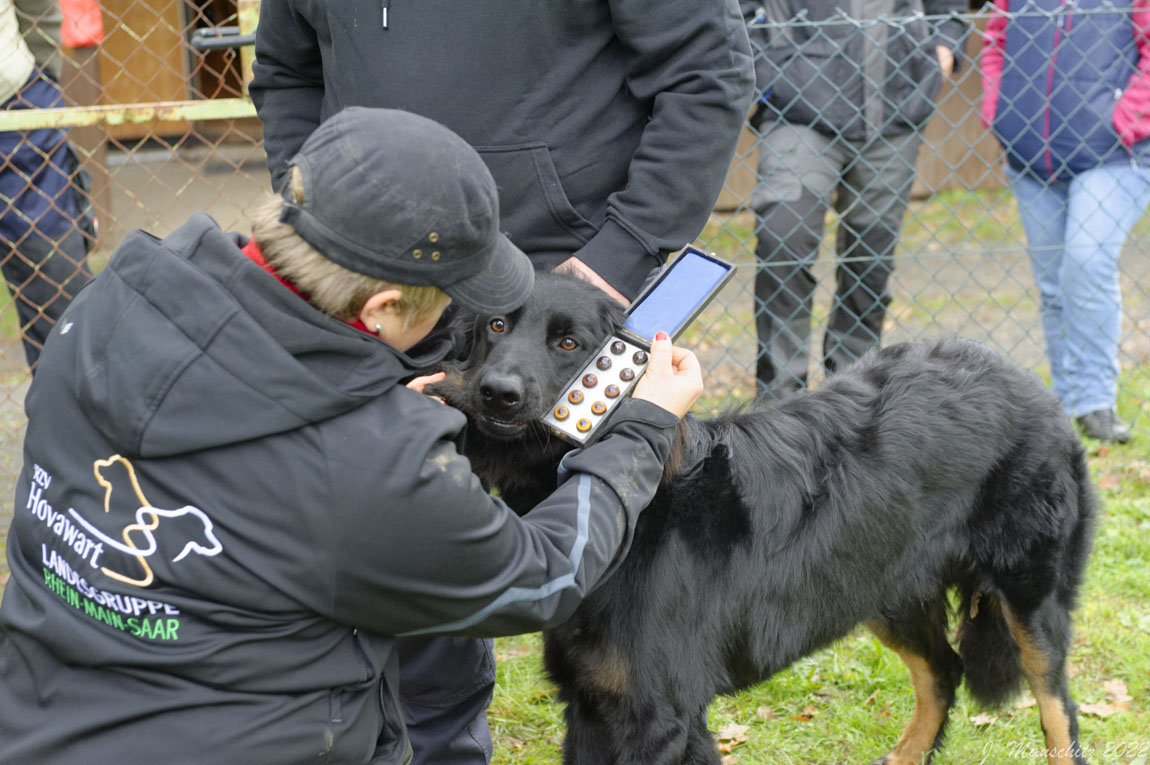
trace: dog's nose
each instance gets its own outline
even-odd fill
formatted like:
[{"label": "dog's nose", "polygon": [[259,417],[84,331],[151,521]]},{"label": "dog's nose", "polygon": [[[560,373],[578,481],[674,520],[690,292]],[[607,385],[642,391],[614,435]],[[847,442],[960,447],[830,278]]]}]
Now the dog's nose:
[{"label": "dog's nose", "polygon": [[480,387],[480,393],[485,404],[506,411],[515,408],[523,401],[523,387],[522,382],[517,376],[495,373],[490,373],[483,378]]}]

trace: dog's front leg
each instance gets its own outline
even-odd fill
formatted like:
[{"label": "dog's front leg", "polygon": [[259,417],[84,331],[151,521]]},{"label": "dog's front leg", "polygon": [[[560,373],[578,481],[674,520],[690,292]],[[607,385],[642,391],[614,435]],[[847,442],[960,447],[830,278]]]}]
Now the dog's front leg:
[{"label": "dog's front leg", "polygon": [[684,718],[668,704],[663,704],[649,696],[641,702],[636,699],[610,698],[600,694],[578,698],[569,702],[566,710],[567,732],[564,748],[564,765],[719,765],[721,759],[706,725],[705,708]]},{"label": "dog's front leg", "polygon": [[563,751],[563,765],[604,765],[615,762],[616,756],[611,747],[612,735],[609,724],[600,718],[595,706],[580,699],[576,699],[569,702],[565,711],[567,727]]}]

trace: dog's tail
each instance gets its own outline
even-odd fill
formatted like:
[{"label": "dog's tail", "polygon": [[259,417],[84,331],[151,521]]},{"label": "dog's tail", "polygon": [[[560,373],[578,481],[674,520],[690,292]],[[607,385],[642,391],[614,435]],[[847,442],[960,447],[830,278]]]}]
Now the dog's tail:
[{"label": "dog's tail", "polygon": [[1021,688],[1022,672],[1019,649],[1009,630],[999,602],[995,597],[978,591],[975,587],[964,585],[960,587],[961,602],[959,615],[958,638],[959,652],[962,658],[967,688],[978,702],[986,706],[997,706],[1012,697]]}]

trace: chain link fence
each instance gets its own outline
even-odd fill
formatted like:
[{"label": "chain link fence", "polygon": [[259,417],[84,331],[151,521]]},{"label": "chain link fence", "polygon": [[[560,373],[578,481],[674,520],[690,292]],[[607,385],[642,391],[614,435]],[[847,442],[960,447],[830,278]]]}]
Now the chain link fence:
[{"label": "chain link fence", "polygon": [[[787,393],[798,384],[817,386],[829,368],[874,344],[957,334],[983,342],[1051,379],[1039,296],[1024,227],[998,142],[980,121],[984,74],[980,48],[993,9],[957,16],[922,16],[857,20],[838,12],[827,18],[774,18],[764,9],[753,21],[757,59],[781,78],[746,130],[721,199],[698,243],[739,264],[736,278],[688,335],[708,368],[708,407]],[[163,237],[198,209],[209,212],[224,228],[245,231],[244,211],[269,190],[259,124],[244,93],[245,72],[257,5],[249,0],[102,0],[103,37],[98,45],[63,49],[60,79],[65,110],[48,113],[16,94],[0,113],[0,134],[9,137],[0,156],[0,218],[20,221],[3,235],[0,258],[25,270],[5,268],[8,291],[0,306],[0,475],[7,494],[19,470],[24,396],[30,376],[23,338],[33,339],[36,323],[51,320],[53,303],[67,301],[74,272],[98,271],[126,232],[139,228]],[[1150,437],[1150,226],[1140,218],[1127,237],[1106,216],[1125,206],[1120,199],[1103,199],[1092,218],[1121,240],[1121,329],[1117,339],[1119,411],[1144,444]],[[16,208],[46,166],[66,178],[67,193],[39,194],[39,209],[65,219],[84,244],[79,257],[62,243],[67,236],[51,232],[47,255],[32,246],[37,222]],[[1071,27],[1065,18],[1029,9],[1008,18],[1040,49],[1052,29],[1069,35],[1133,22],[1124,10],[1079,11]],[[955,74],[944,78],[934,51],[922,43],[935,30],[954,21],[964,29]],[[23,37],[44,37],[51,24],[15,5]],[[1016,104],[1015,117],[1043,120],[1042,103],[1058,95],[1043,78],[1036,113],[1029,102]],[[852,98],[860,105],[846,128],[835,123]],[[1104,75],[1083,64],[1072,72],[1078,79]],[[1081,334],[1097,338],[1109,329],[1087,324]],[[1121,36],[1097,35],[1097,46],[1115,45]],[[1110,59],[1100,46],[1082,61]],[[48,261],[64,265],[66,273],[48,275]],[[34,292],[32,282],[46,279],[50,290]],[[39,69],[33,80],[52,83]],[[1111,148],[1122,148],[1112,129]],[[1142,161],[1134,152],[1125,165]]]},{"label": "chain link fence", "polygon": [[[786,0],[763,3],[751,25],[761,87],[767,94],[741,145],[720,208],[702,236],[703,244],[740,262],[740,281],[709,316],[709,332],[702,337],[717,399],[784,396],[803,383],[816,386],[829,370],[872,345],[955,334],[984,342],[1051,381],[1048,341],[1074,355],[1061,377],[1085,377],[1097,389],[1115,372],[1120,413],[1144,439],[1150,430],[1148,246],[1142,155],[1124,146],[1110,117],[1123,101],[1138,101],[1150,82],[1129,75],[1139,56],[1132,13],[1107,4],[1092,10],[1067,5],[1054,14],[1030,5],[1012,14],[990,7],[958,17],[962,31],[954,75],[941,77],[932,44],[955,39],[954,15],[854,19],[839,10],[815,19],[819,3],[788,17]],[[1011,172],[994,130],[1015,137],[1014,165],[1031,165],[1038,186],[1059,191],[1084,186],[1068,222],[1066,205],[1032,208],[1029,232],[1020,213]],[[1041,297],[1031,259],[1031,248],[1045,267],[1062,252],[1061,232],[1067,233],[1066,295]],[[1121,308],[1107,312],[1098,295],[1115,296],[1104,270],[1070,270],[1074,260],[1096,262],[1120,251]],[[1121,171],[1116,185],[1094,192],[1076,173],[1088,161]],[[1070,339],[1060,336],[1049,316],[1051,305],[1080,324]],[[982,51],[987,34],[1009,45],[997,68]],[[995,112],[982,115],[986,84],[1001,95]],[[1120,88],[1106,83],[1114,60],[1124,63]],[[1113,370],[1088,368],[1105,366],[1109,334],[1117,357]],[[1097,246],[1085,251],[1076,233],[1096,236]],[[1042,326],[1045,298],[1049,327]]]}]

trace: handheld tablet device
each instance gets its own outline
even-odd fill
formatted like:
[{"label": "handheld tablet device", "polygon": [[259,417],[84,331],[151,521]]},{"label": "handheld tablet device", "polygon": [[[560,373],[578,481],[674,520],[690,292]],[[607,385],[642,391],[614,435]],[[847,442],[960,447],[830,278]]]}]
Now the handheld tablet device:
[{"label": "handheld tablet device", "polygon": [[552,432],[571,443],[582,446],[594,440],[620,402],[629,395],[647,367],[647,352],[656,333],[664,330],[674,342],[733,275],[733,265],[693,247],[686,247],[636,299],[628,309],[621,330],[608,338],[585,366],[565,386],[561,397],[542,419]]}]

